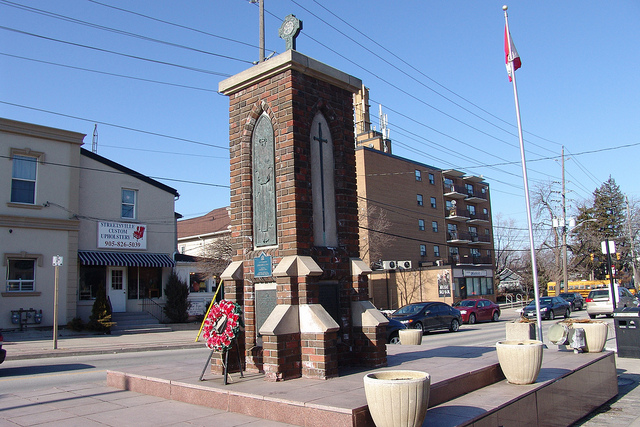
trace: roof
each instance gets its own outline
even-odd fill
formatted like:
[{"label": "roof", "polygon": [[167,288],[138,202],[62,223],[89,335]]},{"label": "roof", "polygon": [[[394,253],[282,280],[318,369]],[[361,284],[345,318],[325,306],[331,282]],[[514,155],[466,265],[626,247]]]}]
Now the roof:
[{"label": "roof", "polygon": [[180,196],[177,190],[162,183],[154,179],[128,168],[122,165],[97,154],[83,148],[81,148],[81,154],[96,161],[129,175],[149,184],[172,194],[176,197]]},{"label": "roof", "polygon": [[231,221],[227,207],[220,208],[217,208],[202,216],[189,219],[181,220],[177,222],[177,233],[178,239],[192,236],[196,236],[216,233],[219,232],[227,231],[231,223]]}]

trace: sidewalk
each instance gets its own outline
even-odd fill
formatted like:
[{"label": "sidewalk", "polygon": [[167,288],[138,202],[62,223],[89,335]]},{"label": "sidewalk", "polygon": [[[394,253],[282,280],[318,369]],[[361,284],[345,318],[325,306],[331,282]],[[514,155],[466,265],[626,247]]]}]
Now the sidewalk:
[{"label": "sidewalk", "polygon": [[[191,329],[180,330],[169,332],[113,335],[97,335],[84,332],[75,332],[67,330],[60,330],[56,350],[53,349],[52,331],[31,329],[23,332],[4,332],[4,347],[7,351],[7,360],[15,360],[82,355],[192,348],[201,348],[205,345],[202,341],[194,342],[198,332],[197,325]],[[618,374],[619,393],[617,397],[594,412],[591,416],[575,425],[593,427],[614,425],[619,426],[640,426],[640,359],[615,357]],[[49,398],[37,397],[38,408],[43,410],[49,405],[48,398],[58,402],[77,399],[78,395],[90,398],[99,398],[101,405],[105,405],[101,395],[126,399],[120,402],[140,402],[134,406],[138,412],[157,411],[157,404],[162,400],[129,392],[115,391],[102,385],[95,384],[96,389],[100,385],[100,393],[94,396],[94,389],[78,390],[55,390]],[[174,407],[174,411],[195,416],[204,416],[202,411],[209,411],[207,417],[215,415],[215,420],[226,420],[218,426],[255,425],[264,425],[265,420],[242,418],[239,414],[219,413],[213,410],[176,402],[166,403]],[[8,413],[0,416],[0,421],[8,421],[12,411],[23,406],[13,404],[13,399],[20,401],[25,397],[9,395],[10,399],[0,406],[0,412]],[[192,422],[194,418],[188,418],[174,421],[178,424]],[[167,425],[167,419],[158,419],[154,425]],[[95,413],[92,420],[101,424],[100,413]],[[141,425],[139,421],[118,425]],[[275,423],[268,426],[285,426],[286,424]],[[39,425],[25,421],[25,425]],[[37,422],[37,413],[31,415]],[[69,418],[62,424],[68,425]],[[87,421],[84,415],[80,419]]]},{"label": "sidewalk", "polygon": [[3,348],[7,351],[7,360],[18,360],[53,357],[100,354],[192,348],[203,348],[205,345],[201,336],[199,342],[194,341],[198,334],[199,325],[194,324],[181,325],[171,332],[164,332],[129,334],[115,334],[109,335],[86,332],[77,332],[65,329],[58,330],[57,349],[54,350],[53,331],[31,328],[25,331],[9,331],[3,332],[4,338]]}]

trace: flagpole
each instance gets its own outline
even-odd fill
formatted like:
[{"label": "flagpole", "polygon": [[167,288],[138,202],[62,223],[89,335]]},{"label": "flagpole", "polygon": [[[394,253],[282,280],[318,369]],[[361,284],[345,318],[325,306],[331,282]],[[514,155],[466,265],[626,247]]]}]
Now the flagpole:
[{"label": "flagpole", "polygon": [[[538,337],[539,341],[543,341],[539,296],[539,286],[538,281],[536,256],[533,231],[532,218],[529,191],[526,162],[520,113],[515,72],[513,65],[512,58],[508,58],[507,65],[512,80],[518,129],[523,176],[527,213],[529,235],[531,256],[532,270],[534,289],[534,297],[536,309],[536,314]],[[505,19],[507,43],[510,52],[512,44],[508,23],[507,7],[505,4],[503,7]]]}]

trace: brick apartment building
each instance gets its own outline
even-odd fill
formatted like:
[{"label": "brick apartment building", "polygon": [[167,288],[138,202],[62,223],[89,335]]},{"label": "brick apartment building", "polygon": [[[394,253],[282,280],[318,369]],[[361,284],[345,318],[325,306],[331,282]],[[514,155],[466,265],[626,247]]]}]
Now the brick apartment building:
[{"label": "brick apartment building", "polygon": [[[397,268],[411,270],[449,270],[452,279],[453,301],[476,296],[494,297],[494,257],[489,185],[482,177],[467,175],[454,169],[446,170],[393,155],[391,141],[384,130],[372,130],[370,125],[367,88],[363,89],[355,98],[357,144],[356,153],[360,222],[361,258],[372,266],[393,271],[391,261],[397,262]],[[381,234],[385,244],[379,244]]]}]

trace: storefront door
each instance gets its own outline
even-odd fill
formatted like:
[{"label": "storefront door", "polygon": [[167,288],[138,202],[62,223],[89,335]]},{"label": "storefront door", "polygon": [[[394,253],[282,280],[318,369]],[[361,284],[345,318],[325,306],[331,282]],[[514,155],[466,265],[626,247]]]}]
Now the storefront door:
[{"label": "storefront door", "polygon": [[126,274],[127,270],[126,267],[108,267],[108,295],[111,302],[113,312],[126,312],[127,293],[126,292]]}]

